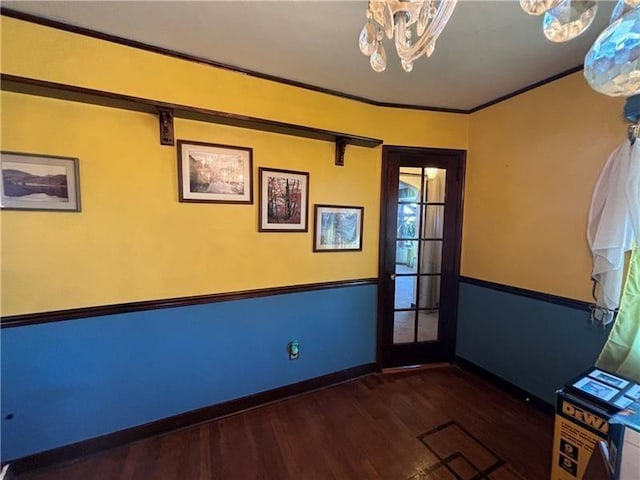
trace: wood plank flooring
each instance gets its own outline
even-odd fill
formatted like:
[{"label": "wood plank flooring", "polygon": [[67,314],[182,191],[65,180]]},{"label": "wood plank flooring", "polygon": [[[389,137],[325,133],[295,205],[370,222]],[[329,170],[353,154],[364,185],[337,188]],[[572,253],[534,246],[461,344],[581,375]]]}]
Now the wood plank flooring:
[{"label": "wood plank flooring", "polygon": [[370,376],[203,424],[137,442],[73,462],[22,475],[20,480],[208,480],[221,479],[300,480],[363,479],[416,480],[480,479],[503,480],[547,480],[549,476],[553,423],[553,417],[521,403],[490,384],[457,367],[446,366],[412,372]]}]

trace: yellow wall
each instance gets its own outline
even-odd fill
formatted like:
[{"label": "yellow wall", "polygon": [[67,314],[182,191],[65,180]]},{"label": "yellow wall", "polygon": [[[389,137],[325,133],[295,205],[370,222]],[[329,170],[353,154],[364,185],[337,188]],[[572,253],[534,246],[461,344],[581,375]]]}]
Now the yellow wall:
[{"label": "yellow wall", "polygon": [[[325,142],[176,119],[176,138],[253,147],[254,151],[254,206],[178,203],[176,150],[158,144],[157,119],[150,115],[2,92],[2,150],[79,157],[83,213],[2,212],[2,316],[113,303],[377,276],[379,196],[381,150],[348,146],[345,168],[333,166],[333,145]],[[2,17],[2,72],[11,74],[259,117],[383,139],[386,144],[468,149],[461,275],[589,301],[591,262],[585,238],[586,219],[593,186],[610,151],[624,139],[623,101],[593,93],[579,72],[468,116],[379,107],[314,92]],[[312,233],[257,233],[257,168],[261,166],[310,171],[310,203],[365,205],[364,252],[312,254]]]},{"label": "yellow wall", "polygon": [[610,98],[593,92],[579,72],[483,110],[471,115],[463,233],[462,275],[591,302],[591,260],[586,239],[587,216],[593,188],[605,162],[613,149],[626,138],[626,128],[622,116],[623,100]]},{"label": "yellow wall", "polygon": [[[345,168],[333,166],[334,147],[331,143],[184,120],[175,120],[175,138],[252,147],[254,155],[254,205],[190,204],[178,202],[176,148],[159,146],[157,117],[150,115],[12,93],[2,92],[2,150],[79,157],[82,213],[2,211],[2,316],[114,303],[377,276],[379,197],[381,150],[347,146]],[[11,74],[271,119],[384,139],[385,143],[463,149],[467,147],[469,116],[377,107],[251,77],[2,17],[2,73]],[[365,206],[364,247],[361,253],[312,253],[312,227],[308,233],[257,233],[257,168],[261,166],[299,170],[310,172],[310,202]]]}]

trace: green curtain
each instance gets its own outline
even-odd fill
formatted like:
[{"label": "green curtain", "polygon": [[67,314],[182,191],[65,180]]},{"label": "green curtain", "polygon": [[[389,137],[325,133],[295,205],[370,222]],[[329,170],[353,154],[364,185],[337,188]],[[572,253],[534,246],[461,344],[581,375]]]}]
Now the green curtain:
[{"label": "green curtain", "polygon": [[636,245],[632,252],[628,274],[618,314],[607,341],[596,363],[597,367],[612,373],[616,373],[627,378],[640,382],[640,248]]}]

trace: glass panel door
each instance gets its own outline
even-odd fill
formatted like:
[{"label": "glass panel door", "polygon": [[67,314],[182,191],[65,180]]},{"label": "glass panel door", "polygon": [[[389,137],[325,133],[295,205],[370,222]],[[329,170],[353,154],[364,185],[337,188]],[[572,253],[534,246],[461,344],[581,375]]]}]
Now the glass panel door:
[{"label": "glass panel door", "polygon": [[440,284],[444,215],[444,201],[446,185],[446,169],[423,167],[400,167],[397,202],[397,221],[395,275],[395,288],[393,342],[403,344],[438,340],[438,330],[440,295]]},{"label": "glass panel door", "polygon": [[464,161],[464,152],[460,151],[385,147],[383,159],[383,184],[381,217],[381,277],[379,321],[380,329],[379,350],[382,366],[392,366],[422,363],[447,359],[452,354],[455,329],[455,306],[457,302],[457,281],[459,266],[460,238],[460,217],[462,193],[460,175]]}]

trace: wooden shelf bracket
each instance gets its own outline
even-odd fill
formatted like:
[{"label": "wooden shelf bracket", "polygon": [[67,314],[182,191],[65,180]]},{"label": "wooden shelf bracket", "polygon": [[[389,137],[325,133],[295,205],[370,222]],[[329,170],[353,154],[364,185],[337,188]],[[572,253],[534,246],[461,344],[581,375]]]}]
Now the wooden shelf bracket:
[{"label": "wooden shelf bracket", "polygon": [[348,145],[348,141],[346,138],[338,137],[335,143],[336,148],[335,151],[335,166],[344,166],[344,159],[346,147],[347,143]]},{"label": "wooden shelf bracket", "polygon": [[160,144],[163,145],[174,146],[174,140],[173,111],[170,109],[158,108],[160,140]]}]

